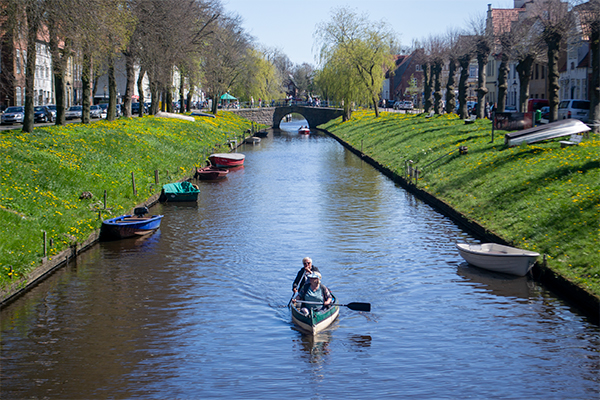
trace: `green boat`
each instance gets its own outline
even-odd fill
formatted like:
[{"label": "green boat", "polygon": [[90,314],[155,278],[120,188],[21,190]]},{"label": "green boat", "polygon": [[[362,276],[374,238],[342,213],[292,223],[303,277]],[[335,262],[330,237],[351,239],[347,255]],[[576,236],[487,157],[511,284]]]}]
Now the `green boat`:
[{"label": "green boat", "polygon": [[163,186],[161,194],[159,201],[164,202],[196,202],[200,191],[197,185],[191,183],[187,181],[183,181],[185,182],[180,182],[167,184]]},{"label": "green boat", "polygon": [[[313,334],[317,334],[330,326],[339,314],[339,305],[334,305],[323,310],[314,310],[310,309],[309,315],[304,315],[296,305],[290,305],[292,316],[292,321],[303,331]],[[335,304],[335,298],[334,296],[332,304]],[[301,308],[301,305],[297,306]]]}]

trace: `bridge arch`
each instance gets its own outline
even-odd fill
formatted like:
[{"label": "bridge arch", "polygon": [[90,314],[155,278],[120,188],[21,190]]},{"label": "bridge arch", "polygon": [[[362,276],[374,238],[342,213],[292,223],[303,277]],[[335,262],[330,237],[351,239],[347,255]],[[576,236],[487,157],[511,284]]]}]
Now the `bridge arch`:
[{"label": "bridge arch", "polygon": [[302,115],[307,121],[309,127],[315,127],[343,115],[343,109],[314,107],[293,105],[289,106],[279,106],[274,108],[272,126],[274,128],[279,128],[282,120],[287,114],[296,113]]}]

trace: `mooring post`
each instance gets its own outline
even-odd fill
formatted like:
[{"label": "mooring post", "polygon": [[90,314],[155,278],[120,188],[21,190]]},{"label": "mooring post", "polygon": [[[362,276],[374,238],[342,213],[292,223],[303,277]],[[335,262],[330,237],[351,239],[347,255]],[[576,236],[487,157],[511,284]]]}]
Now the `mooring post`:
[{"label": "mooring post", "polygon": [[108,208],[107,207],[107,190],[104,190],[104,209]]},{"label": "mooring post", "polygon": [[43,257],[45,258],[47,255],[47,235],[46,231],[43,231]]},{"label": "mooring post", "polygon": [[136,196],[137,196],[136,186],[135,185],[135,181],[134,172],[131,173],[132,181],[133,195]]},{"label": "mooring post", "polygon": [[154,171],[155,180],[155,184],[159,185],[159,171],[157,170]]}]

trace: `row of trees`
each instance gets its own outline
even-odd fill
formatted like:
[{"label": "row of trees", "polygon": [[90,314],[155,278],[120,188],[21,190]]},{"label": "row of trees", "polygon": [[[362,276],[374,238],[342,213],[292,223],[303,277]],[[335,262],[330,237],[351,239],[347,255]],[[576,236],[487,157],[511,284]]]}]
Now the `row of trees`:
[{"label": "row of trees", "polygon": [[[418,52],[424,76],[423,88],[425,112],[454,112],[456,106],[455,91],[457,70],[459,74],[458,91],[459,113],[462,118],[467,117],[467,83],[470,63],[476,59],[478,66],[477,109],[476,114],[478,118],[484,118],[486,89],[486,67],[490,54],[500,54],[498,105],[498,111],[504,111],[507,92],[507,75],[510,62],[514,62],[520,79],[520,103],[523,111],[529,95],[529,81],[533,65],[537,62],[545,62],[548,66],[550,121],[556,120],[559,100],[559,88],[558,57],[577,22],[584,24],[589,35],[593,56],[592,104],[591,119],[600,120],[600,68],[599,28],[600,22],[600,0],[591,0],[577,7],[577,13],[573,13],[572,5],[559,0],[536,0],[528,5],[527,12],[510,24],[500,24],[495,28],[489,25],[485,17],[471,18],[468,31],[450,30],[445,36],[432,36],[415,46],[422,49]],[[320,68],[317,75],[317,83],[327,97],[344,102],[345,118],[349,118],[352,103],[372,102],[378,116],[377,103],[385,72],[394,68],[392,55],[396,47],[393,33],[384,22],[373,23],[349,10],[344,8],[333,11],[331,20],[318,26],[316,34],[320,52]],[[448,80],[442,83],[442,69],[448,65]],[[446,87],[444,100],[442,88]],[[441,108],[445,99],[445,109]]]},{"label": "row of trees", "polygon": [[152,103],[150,113],[157,113],[160,100],[167,111],[172,111],[174,71],[178,71],[180,79],[178,85],[181,109],[190,104],[195,88],[200,87],[213,101],[213,112],[217,111],[218,100],[222,94],[232,89],[243,100],[249,100],[252,95],[263,99],[284,97],[284,79],[292,75],[309,89],[313,71],[309,65],[294,66],[279,49],[263,49],[255,44],[253,38],[243,30],[240,16],[225,12],[219,0],[9,0],[0,7],[0,18],[6,22],[2,29],[12,32],[11,38],[26,37],[27,51],[24,131],[33,131],[34,82],[36,59],[36,40],[40,37],[47,41],[52,57],[52,67],[57,114],[56,124],[65,124],[65,76],[70,59],[81,68],[83,122],[88,124],[92,93],[96,92],[98,77],[107,74],[109,93],[108,120],[116,117],[117,89],[115,74],[115,61],[124,58],[127,77],[123,108],[124,116],[131,116],[131,105],[135,84],[135,66],[140,68],[137,80],[139,102],[144,103],[143,78],[148,77]]}]

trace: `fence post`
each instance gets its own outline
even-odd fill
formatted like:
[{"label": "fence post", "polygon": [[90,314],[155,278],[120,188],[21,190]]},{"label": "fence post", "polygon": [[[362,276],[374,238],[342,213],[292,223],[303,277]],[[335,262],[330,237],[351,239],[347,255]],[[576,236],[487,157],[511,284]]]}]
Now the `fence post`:
[{"label": "fence post", "polygon": [[132,184],[133,192],[134,196],[137,196],[137,192],[135,184],[135,181],[134,172],[131,173],[132,180]]}]

